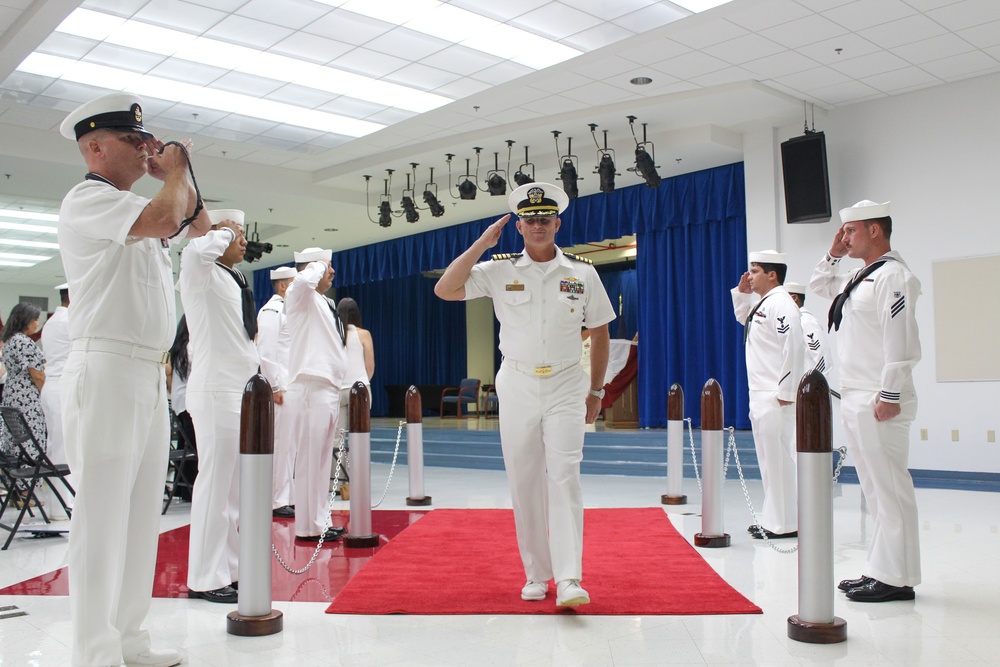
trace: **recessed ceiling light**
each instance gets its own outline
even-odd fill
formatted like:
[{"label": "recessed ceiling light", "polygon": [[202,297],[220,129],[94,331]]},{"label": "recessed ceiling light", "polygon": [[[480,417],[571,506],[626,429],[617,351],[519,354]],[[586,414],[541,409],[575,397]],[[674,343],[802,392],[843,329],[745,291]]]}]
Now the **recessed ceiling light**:
[{"label": "recessed ceiling light", "polygon": [[653,80],[649,77],[641,76],[630,79],[630,83],[634,85],[646,85],[650,84]]}]

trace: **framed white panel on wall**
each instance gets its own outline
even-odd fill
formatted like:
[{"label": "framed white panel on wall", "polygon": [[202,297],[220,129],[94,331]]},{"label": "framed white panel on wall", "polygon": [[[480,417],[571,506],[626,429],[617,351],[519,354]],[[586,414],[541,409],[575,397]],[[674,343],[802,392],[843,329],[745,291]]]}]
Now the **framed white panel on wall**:
[{"label": "framed white panel on wall", "polygon": [[996,344],[1000,333],[1000,300],[997,296],[1000,283],[1000,255],[991,255],[933,262],[934,311],[936,350],[936,377],[939,382],[988,381],[1000,380],[1000,350]]}]

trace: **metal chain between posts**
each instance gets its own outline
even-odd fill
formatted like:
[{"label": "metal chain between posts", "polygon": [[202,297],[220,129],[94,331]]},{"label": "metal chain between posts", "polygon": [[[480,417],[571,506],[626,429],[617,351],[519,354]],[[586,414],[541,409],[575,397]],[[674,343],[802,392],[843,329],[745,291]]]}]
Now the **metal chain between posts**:
[{"label": "metal chain between posts", "polygon": [[[753,519],[754,525],[760,528],[760,522],[753,506],[743,473],[736,444],[734,427],[728,427],[729,439],[727,444],[723,475],[723,482],[727,478],[730,456],[734,457],[740,482],[749,511]],[[690,446],[696,478],[700,492],[702,488],[693,436],[692,419],[686,418],[688,429]],[[839,455],[839,459],[833,475],[833,484],[837,484],[839,477],[847,456],[847,448],[843,446],[835,450]],[[779,547],[762,532],[758,531],[762,538],[768,546],[779,553],[788,554],[796,553],[798,546],[787,548]]]},{"label": "metal chain between posts", "polygon": [[400,445],[403,428],[407,422],[404,420],[400,420],[398,428],[394,452],[391,466],[388,478],[386,484],[379,501],[372,505],[372,509],[379,507],[385,498],[388,490],[391,483]]},{"label": "metal chain between posts", "polygon": [[687,422],[689,441],[693,461],[693,465],[699,490],[702,493],[702,486],[694,440],[693,435],[692,418],[687,418],[683,421]]},{"label": "metal chain between posts", "polygon": [[340,428],[339,435],[339,443],[336,469],[334,475],[334,486],[328,497],[328,510],[326,514],[326,521],[315,549],[308,563],[303,567],[298,569],[290,567],[283,559],[272,542],[271,549],[275,558],[284,569],[291,574],[300,575],[308,571],[316,561],[324,542],[326,533],[332,524],[331,514],[334,508],[334,504],[340,484],[340,474],[345,456],[346,430]]}]

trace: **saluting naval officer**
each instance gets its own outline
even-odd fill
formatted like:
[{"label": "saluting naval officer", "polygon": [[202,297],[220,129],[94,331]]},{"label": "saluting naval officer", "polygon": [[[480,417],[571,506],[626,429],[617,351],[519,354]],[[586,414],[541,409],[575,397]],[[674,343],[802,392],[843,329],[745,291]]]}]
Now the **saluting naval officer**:
[{"label": "saluting naval officer", "polygon": [[288,339],[282,332],[286,325],[284,310],[284,296],[296,273],[295,268],[284,266],[270,271],[269,275],[272,287],[275,292],[258,313],[258,329],[257,346],[260,357],[261,372],[271,385],[274,399],[274,451],[273,455],[272,508],[275,517],[294,517],[292,491],[295,451],[295,442],[289,429],[291,420],[287,418],[284,402],[284,394],[287,387]]},{"label": "saluting naval officer", "polygon": [[784,286],[799,309],[803,333],[806,346],[805,355],[805,372],[815,369],[829,378],[830,372],[834,365],[833,360],[829,356],[830,348],[828,344],[826,327],[822,326],[814,314],[805,307],[806,293],[806,287],[800,283],[785,282]]},{"label": "saluting naval officer", "polygon": [[[69,538],[69,585],[72,626],[72,663],[79,667],[120,664],[167,667],[181,663],[180,653],[171,649],[151,649],[149,633],[141,628],[150,606],[170,431],[164,366],[176,323],[170,239],[183,229],[189,237],[204,235],[211,224],[189,176],[188,159],[180,145],[164,145],[144,128],[139,97],[117,92],[86,103],[68,115],[60,127],[62,135],[77,142],[89,172],[63,199],[59,216],[58,235],[61,256],[73,299],[68,315],[72,348],[63,371],[61,394],[68,461],[78,485]],[[129,191],[146,173],[164,182],[161,190],[150,200]]]},{"label": "saluting naval officer", "polygon": [[[502,450],[511,494],[519,549],[527,580],[520,593],[523,600],[545,600],[550,579],[556,582],[556,605],[569,607],[589,603],[589,594],[581,587],[582,569],[583,513],[580,469],[586,424],[593,423],[599,413],[609,349],[608,324],[616,315],[596,271],[589,261],[563,252],[553,241],[569,199],[561,189],[548,183],[530,183],[514,189],[507,203],[518,217],[516,228],[525,241],[523,254],[494,255],[491,261],[477,263],[483,254],[498,243],[510,213],[491,224],[471,247],[451,263],[434,288],[436,295],[448,301],[491,297],[501,327],[499,345],[504,360],[496,377]],[[581,367],[581,325],[590,329],[591,369],[589,377]]]},{"label": "saluting naval officer", "polygon": [[797,537],[796,457],[794,437],[795,397],[804,369],[805,346],[799,311],[783,285],[787,269],[785,255],[772,250],[749,253],[749,267],[731,293],[736,319],[744,324],[744,339],[750,403],[750,417],[764,494],[759,523],[749,526],[748,530],[754,539],[775,539]]},{"label": "saluting naval officer", "polygon": [[208,213],[214,228],[203,237],[190,241],[182,252],[178,285],[190,332],[190,355],[196,361],[187,380],[186,405],[194,426],[198,448],[198,473],[192,493],[188,572],[187,579],[188,597],[223,603],[237,603],[238,593],[232,584],[239,581],[239,444],[242,396],[248,380],[258,371],[259,359],[254,341],[257,331],[255,303],[247,279],[236,267],[245,255],[246,243],[243,230],[244,211],[225,209]]},{"label": "saluting naval officer", "polygon": [[[842,420],[849,450],[874,522],[864,573],[860,578],[841,581],[838,587],[853,601],[878,602],[915,599],[914,587],[921,582],[918,517],[913,483],[908,469],[909,433],[918,405],[911,371],[922,356],[914,307],[921,292],[920,283],[890,244],[892,225],[888,205],[865,200],[840,211],[842,222],[829,251],[815,267],[810,284],[813,293],[835,300],[830,311],[830,327],[838,330]],[[865,267],[849,273],[838,273],[843,256],[863,260]]]}]

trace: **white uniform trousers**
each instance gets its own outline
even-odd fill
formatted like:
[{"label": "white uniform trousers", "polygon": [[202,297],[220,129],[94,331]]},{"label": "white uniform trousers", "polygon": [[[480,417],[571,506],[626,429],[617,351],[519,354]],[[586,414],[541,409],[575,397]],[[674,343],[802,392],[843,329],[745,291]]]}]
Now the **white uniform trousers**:
[{"label": "white uniform trousers", "polygon": [[536,377],[515,369],[505,362],[496,376],[496,387],[500,405],[500,431],[503,456],[510,489],[519,549],[527,580],[539,582],[582,578],[583,506],[580,469],[583,453],[586,411],[585,400],[589,381],[585,372],[575,364],[548,377]]},{"label": "white uniform trousers", "polygon": [[853,461],[874,522],[864,574],[892,586],[917,586],[921,581],[918,516],[914,487],[908,468],[909,434],[917,409],[916,395],[911,391],[901,393],[901,414],[886,422],[877,422],[873,414],[879,392],[868,390],[842,389],[841,411],[849,453],[849,461]]},{"label": "white uniform trousers", "polygon": [[190,535],[187,587],[195,591],[210,591],[226,586],[239,579],[238,561],[239,551],[239,439],[242,392],[192,391],[189,385],[187,393],[187,408],[194,425],[198,450],[198,473],[192,493]]},{"label": "white uniform trousers", "polygon": [[70,528],[68,561],[72,639],[72,664],[82,667],[117,664],[149,648],[149,635],[141,627],[150,606],[169,441],[169,424],[164,366],[158,363],[97,351],[71,351],[64,369],[61,388],[67,457],[77,481],[77,496]]},{"label": "white uniform trousers", "polygon": [[297,448],[295,463],[294,496],[295,500],[295,535],[302,537],[316,536],[322,534],[330,519],[329,501],[330,475],[333,450],[338,437],[336,431],[340,406],[339,397],[340,389],[323,380],[298,378],[289,386],[288,394],[291,399],[288,406],[295,425]]},{"label": "white uniform trousers", "polygon": [[795,405],[779,406],[776,391],[752,391],[750,393],[750,417],[756,453],[762,481],[764,500],[758,517],[763,528],[779,534],[797,531],[796,457],[794,431],[795,427]]},{"label": "white uniform trousers", "polygon": [[[49,459],[55,464],[68,464],[63,429],[60,386],[62,376],[46,376],[40,397],[40,402],[45,417],[47,433],[46,449]],[[42,499],[46,504],[50,518],[57,519],[65,519],[63,510],[48,487],[44,487],[35,491],[42,494]],[[74,496],[60,484],[56,484],[60,494],[69,507],[73,508]],[[67,478],[70,485],[76,490],[76,481],[71,473]]]},{"label": "white uniform trousers", "polygon": [[272,509],[278,508],[294,504],[292,494],[292,484],[296,449],[293,425],[287,405],[288,396],[286,390],[283,394],[284,399],[282,405],[274,405],[274,437],[273,460]]}]

